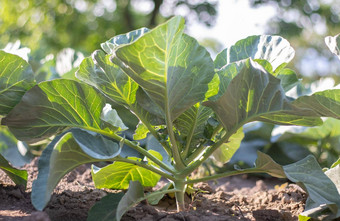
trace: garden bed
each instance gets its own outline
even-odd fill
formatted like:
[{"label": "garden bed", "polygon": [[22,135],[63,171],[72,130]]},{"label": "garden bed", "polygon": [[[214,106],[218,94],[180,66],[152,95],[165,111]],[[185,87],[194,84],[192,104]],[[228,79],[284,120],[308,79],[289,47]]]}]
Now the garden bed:
[{"label": "garden bed", "polygon": [[[188,211],[177,213],[175,211],[175,200],[168,197],[162,200],[158,206],[155,207],[149,206],[145,201],[130,210],[125,214],[122,220],[199,220],[201,221],[208,220],[297,220],[298,215],[303,211],[306,198],[305,193],[297,186],[293,184],[285,185],[285,180],[270,178],[261,179],[257,177],[249,176],[234,176],[236,177],[225,178],[208,184],[200,183],[194,187],[204,190],[196,194],[190,199],[187,196],[187,205]],[[101,190],[95,189],[91,178],[89,166],[84,165],[73,171],[63,178],[56,188],[50,202],[43,212],[37,212],[32,205],[30,201],[30,197],[32,182],[37,177],[37,160],[35,160],[24,168],[28,170],[29,177],[26,191],[22,188],[16,187],[12,181],[0,170],[0,220],[40,220],[44,221],[51,220],[86,220],[88,210],[102,197],[112,190]]]}]

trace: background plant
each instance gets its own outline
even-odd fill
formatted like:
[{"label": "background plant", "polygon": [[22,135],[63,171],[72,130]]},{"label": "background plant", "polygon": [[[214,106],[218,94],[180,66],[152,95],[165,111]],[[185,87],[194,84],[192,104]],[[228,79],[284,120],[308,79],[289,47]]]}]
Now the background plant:
[{"label": "background plant", "polygon": [[[326,76],[334,78],[337,83],[339,83],[339,69],[338,60],[333,56],[329,52],[324,46],[324,44],[320,39],[328,35],[335,35],[340,32],[339,25],[340,21],[339,13],[340,9],[339,6],[340,1],[338,0],[323,1],[317,0],[297,0],[293,1],[281,0],[250,0],[250,5],[255,8],[260,8],[263,6],[272,6],[276,12],[272,19],[267,22],[266,31],[265,33],[268,33],[282,36],[288,40],[297,50],[296,57],[290,66],[299,71],[299,72],[303,77],[303,82],[310,82]],[[312,64],[313,68],[309,68]]]},{"label": "background plant", "polygon": [[163,22],[168,18],[176,14],[181,9],[186,11],[186,18],[190,21],[196,21],[208,26],[213,25],[216,17],[216,1],[189,1],[177,0],[173,1],[165,0],[148,0],[144,1],[130,0],[102,0],[98,1],[90,0],[57,0],[52,2],[44,0],[39,1],[29,0],[2,0],[0,4],[0,48],[4,47],[8,42],[13,42],[20,39],[23,44],[32,50],[31,56],[35,60],[39,60],[51,53],[55,55],[65,48],[70,47],[87,55],[97,49],[99,44],[112,36],[127,32],[144,26],[153,27]]},{"label": "background plant", "polygon": [[[294,57],[294,51],[286,40],[277,36],[251,36],[222,51],[213,62],[207,50],[199,45],[197,41],[184,33],[184,20],[178,16],[174,18],[152,30],[142,28],[123,35],[119,35],[102,44],[103,51],[95,51],[92,56],[84,59],[75,75],[79,80],[61,79],[43,81],[29,89],[24,95],[11,89],[12,84],[4,84],[10,92],[16,95],[15,102],[3,113],[7,116],[1,120],[19,140],[32,143],[57,135],[44,151],[39,161],[39,175],[33,185],[32,202],[36,209],[41,210],[45,207],[55,186],[65,174],[81,164],[108,161],[114,162],[102,169],[92,165],[92,177],[97,188],[129,189],[127,193],[113,196],[114,200],[121,199],[112,210],[116,211],[115,215],[118,220],[127,209],[142,200],[147,199],[155,203],[165,193],[175,193],[178,211],[184,209],[184,194],[188,184],[244,173],[264,173],[302,183],[304,188],[310,193],[310,209],[325,204],[322,208],[330,210],[333,216],[339,216],[340,197],[335,184],[319,167],[314,157],[310,156],[296,163],[282,167],[265,154],[259,152],[255,167],[247,169],[229,171],[197,179],[190,179],[190,174],[215,153],[215,158],[226,163],[238,148],[243,136],[242,125],[254,121],[261,121],[283,125],[313,126],[322,124],[321,116],[339,118],[340,112],[339,89],[328,90],[295,99],[286,96],[285,92],[294,87],[298,81],[295,72],[284,67]],[[157,192],[144,195],[143,186],[154,186],[162,176],[168,179],[172,185]],[[25,71],[7,77],[17,82],[25,76]],[[144,147],[138,140],[145,138],[150,135]],[[129,135],[134,131],[133,142]],[[7,63],[2,73],[6,73]]]}]

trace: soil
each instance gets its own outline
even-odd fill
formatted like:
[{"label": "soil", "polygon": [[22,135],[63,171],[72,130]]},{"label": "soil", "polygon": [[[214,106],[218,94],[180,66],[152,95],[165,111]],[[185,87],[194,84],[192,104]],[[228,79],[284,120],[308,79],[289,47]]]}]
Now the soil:
[{"label": "soil", "polygon": [[[168,196],[162,199],[160,203],[156,207],[150,206],[146,201],[141,203],[127,212],[121,220],[130,221],[138,220],[149,221],[153,220],[170,221],[181,220],[186,221],[243,220],[272,221],[270,220],[284,221],[297,220],[299,214],[303,211],[306,198],[305,192],[295,184],[289,184],[284,180],[280,180],[272,178],[262,178],[246,176],[234,176],[236,177],[225,178],[209,183],[200,183],[194,186],[201,190],[190,197],[187,195],[187,211],[177,213],[175,210],[175,200]],[[29,172],[28,183],[26,191],[23,187],[15,186],[2,170],[0,170],[0,221],[4,220],[43,221],[58,220],[67,221],[86,220],[88,210],[107,193],[113,191],[95,189],[91,178],[89,165],[82,165],[65,176],[58,185],[55,190],[48,205],[43,212],[36,211],[30,201],[30,197],[32,182],[37,177],[37,159],[24,167]]]}]

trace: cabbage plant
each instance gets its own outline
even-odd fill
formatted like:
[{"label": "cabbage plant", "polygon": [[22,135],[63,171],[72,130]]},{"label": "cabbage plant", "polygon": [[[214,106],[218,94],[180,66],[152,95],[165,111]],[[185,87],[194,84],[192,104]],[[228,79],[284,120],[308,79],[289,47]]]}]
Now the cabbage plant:
[{"label": "cabbage plant", "polygon": [[[176,16],[167,22],[151,30],[144,28],[114,37],[101,45],[102,50],[98,50],[83,60],[76,74],[77,80],[67,79],[57,79],[41,82],[31,88],[24,94],[13,98],[16,102],[12,103],[1,122],[20,140],[31,143],[54,137],[52,141],[43,152],[39,162],[39,176],[33,183],[32,196],[32,203],[37,210],[43,210],[49,200],[53,190],[63,176],[78,166],[86,163],[111,162],[107,165],[99,164],[92,165],[92,177],[96,188],[129,189],[125,194],[121,193],[105,196],[102,203],[91,210],[89,218],[98,220],[100,216],[119,220],[130,207],[143,200],[147,199],[151,204],[156,204],[166,193],[174,193],[178,212],[185,209],[184,195],[188,186],[195,183],[238,174],[251,173],[265,173],[282,178],[288,178],[294,182],[303,183],[303,187],[310,193],[310,201],[315,205],[325,205],[335,214],[339,213],[340,196],[333,181],[324,174],[314,157],[310,156],[291,165],[281,166],[273,161],[269,156],[259,152],[255,167],[246,169],[237,169],[200,178],[194,178],[190,175],[209,158],[213,157],[223,163],[228,162],[238,148],[243,137],[242,126],[249,122],[260,121],[280,125],[316,126],[322,124],[321,117],[340,118],[340,90],[328,90],[295,99],[285,96],[286,92],[299,83],[294,70],[286,68],[287,63],[294,57],[294,50],[283,37],[265,35],[249,37],[224,50],[213,60],[207,50],[198,43],[195,39],[184,33],[184,19]],[[154,187],[161,177],[166,178],[170,183],[158,191],[146,194],[143,187]],[[3,86],[10,79],[19,82],[23,81],[19,73],[2,79]],[[7,85],[13,96],[17,93]],[[6,103],[1,96],[1,103]],[[6,72],[6,66],[1,72]]]}]

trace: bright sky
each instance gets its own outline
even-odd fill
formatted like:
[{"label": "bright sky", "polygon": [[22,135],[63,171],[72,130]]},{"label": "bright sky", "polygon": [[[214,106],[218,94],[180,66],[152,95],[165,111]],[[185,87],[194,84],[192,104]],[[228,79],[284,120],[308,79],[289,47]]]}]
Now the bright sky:
[{"label": "bright sky", "polygon": [[212,38],[216,39],[226,47],[227,46],[231,45],[237,41],[252,35],[264,34],[266,22],[275,15],[275,11],[273,7],[269,6],[262,6],[258,8],[250,8],[248,0],[219,0],[218,15],[216,25],[211,28],[207,28],[204,25],[194,24],[188,27],[188,33],[192,36],[199,40],[205,38]]}]

